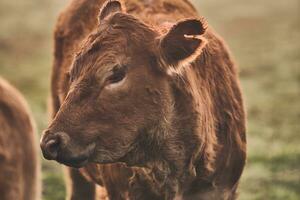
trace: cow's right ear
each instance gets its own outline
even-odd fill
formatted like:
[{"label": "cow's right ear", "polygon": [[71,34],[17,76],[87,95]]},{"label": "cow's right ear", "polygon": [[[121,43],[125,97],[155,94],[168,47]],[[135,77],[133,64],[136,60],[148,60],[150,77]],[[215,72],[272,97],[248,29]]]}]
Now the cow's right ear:
[{"label": "cow's right ear", "polygon": [[207,22],[203,19],[187,19],[182,21],[181,21],[176,24],[164,35],[160,38],[159,43],[159,54],[160,60],[163,65],[169,69],[171,68],[175,70],[192,62],[200,55],[206,43],[206,39],[202,36],[205,32],[207,28]]},{"label": "cow's right ear", "polygon": [[99,16],[98,18],[99,22],[104,19],[108,16],[117,12],[123,12],[125,11],[124,7],[121,2],[122,1],[114,0],[109,0],[105,2],[100,11]]}]

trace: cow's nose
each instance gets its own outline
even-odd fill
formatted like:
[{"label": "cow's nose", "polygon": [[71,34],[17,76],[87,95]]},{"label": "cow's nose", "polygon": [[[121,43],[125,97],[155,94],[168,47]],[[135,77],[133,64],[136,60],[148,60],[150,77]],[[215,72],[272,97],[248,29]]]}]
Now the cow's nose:
[{"label": "cow's nose", "polygon": [[62,143],[66,142],[64,138],[65,133],[62,132],[52,133],[48,130],[44,132],[42,137],[41,139],[40,146],[44,157],[49,160],[53,160],[57,159],[58,153],[62,146],[64,146],[64,144]]},{"label": "cow's nose", "polygon": [[49,160],[55,160],[57,157],[60,145],[60,140],[58,136],[58,134],[51,134],[49,130],[48,130],[44,132],[42,137],[41,139],[40,146],[44,157]]}]

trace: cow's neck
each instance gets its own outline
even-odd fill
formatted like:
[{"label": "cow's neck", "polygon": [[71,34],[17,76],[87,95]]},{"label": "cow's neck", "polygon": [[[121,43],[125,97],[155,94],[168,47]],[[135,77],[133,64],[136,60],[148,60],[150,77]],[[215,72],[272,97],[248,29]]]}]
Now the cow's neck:
[{"label": "cow's neck", "polygon": [[[205,109],[201,103],[205,100],[206,96],[194,96],[199,95],[197,91],[192,91],[195,83],[191,80],[183,80],[182,77],[175,80],[172,88],[175,102],[175,106],[172,114],[166,117],[167,120],[160,121],[154,126],[141,131],[140,138],[137,139],[138,143],[136,143],[132,149],[122,160],[130,166],[137,167],[143,170],[137,170],[138,173],[146,174],[147,177],[151,177],[151,181],[155,181],[158,188],[156,193],[164,193],[168,196],[182,193],[189,189],[189,185],[196,179],[210,171],[213,166],[210,149],[214,143],[207,140],[207,133],[213,125],[211,121],[208,121],[209,116],[212,120],[211,111]],[[169,122],[166,125],[165,121]]]}]

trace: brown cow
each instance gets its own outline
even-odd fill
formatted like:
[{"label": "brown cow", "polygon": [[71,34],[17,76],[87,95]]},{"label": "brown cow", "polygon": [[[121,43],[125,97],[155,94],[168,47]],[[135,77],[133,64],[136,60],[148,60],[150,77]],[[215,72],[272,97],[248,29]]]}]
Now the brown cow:
[{"label": "brown cow", "polygon": [[0,200],[36,200],[40,199],[40,193],[39,174],[40,170],[39,159],[37,151],[38,144],[34,129],[33,122],[26,103],[25,101],[19,92],[0,77]]},{"label": "brown cow", "polygon": [[95,183],[105,186],[111,199],[235,199],[238,182],[244,167],[246,157],[245,114],[235,65],[224,42],[213,31],[197,13],[193,6],[186,0],[127,0],[124,5],[118,1],[110,1],[106,3],[100,0],[76,0],[71,3],[59,18],[55,34],[55,57],[52,77],[53,121],[42,137],[41,146],[45,158],[52,159],[74,168],[69,169],[71,180],[70,199],[95,199]]}]

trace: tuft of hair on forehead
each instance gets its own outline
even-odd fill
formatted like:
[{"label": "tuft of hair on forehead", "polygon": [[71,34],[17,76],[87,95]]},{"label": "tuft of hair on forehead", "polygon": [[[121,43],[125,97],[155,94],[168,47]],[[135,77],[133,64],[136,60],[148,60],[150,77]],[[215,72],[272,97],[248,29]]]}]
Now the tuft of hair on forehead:
[{"label": "tuft of hair on forehead", "polygon": [[158,36],[158,31],[152,25],[148,24],[146,24],[137,18],[132,15],[124,13],[117,13],[110,17],[108,21],[109,25],[114,29],[120,30],[125,32],[130,35],[139,36],[144,37],[146,40],[148,36],[154,37]]},{"label": "tuft of hair on forehead", "polygon": [[138,27],[148,28],[148,25],[145,24],[138,19],[131,15],[126,13],[117,13],[112,16],[111,16],[109,20],[109,24],[113,26],[115,28],[120,28],[135,27],[140,28]]}]

